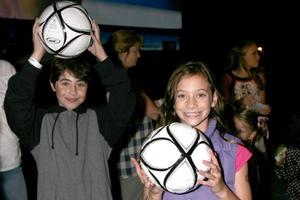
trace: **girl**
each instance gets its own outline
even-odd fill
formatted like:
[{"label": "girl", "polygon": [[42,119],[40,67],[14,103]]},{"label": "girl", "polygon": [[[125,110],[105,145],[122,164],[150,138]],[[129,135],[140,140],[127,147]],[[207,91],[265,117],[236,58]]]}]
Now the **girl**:
[{"label": "girl", "polygon": [[270,171],[267,155],[265,149],[257,149],[260,147],[265,145],[261,145],[258,143],[265,140],[262,139],[268,131],[267,124],[267,118],[261,116],[256,112],[252,110],[241,106],[236,108],[233,113],[233,119],[237,135],[244,143],[247,148],[252,152],[252,156],[248,162],[248,168],[249,180],[253,199],[258,200],[263,199],[270,199]]},{"label": "girl", "polygon": [[227,103],[233,103],[238,102],[242,103],[245,107],[251,108],[255,110],[262,115],[266,115],[270,114],[271,110],[270,106],[266,104],[266,100],[265,87],[266,81],[264,75],[262,71],[258,69],[259,65],[260,57],[257,44],[251,40],[247,40],[232,48],[228,56],[229,64],[226,72],[223,77],[223,94],[225,99]]},{"label": "girl", "polygon": [[135,159],[132,159],[135,165],[141,180],[144,184],[144,199],[148,199],[152,200],[157,199],[171,200],[198,199],[200,197],[204,199],[241,199],[246,200],[251,199],[251,194],[248,179],[248,171],[247,160],[251,157],[251,153],[245,148],[237,143],[239,140],[235,137],[226,133],[226,127],[222,120],[223,110],[224,104],[215,83],[214,77],[206,66],[200,62],[189,62],[178,67],[170,77],[165,95],[165,100],[162,106],[162,112],[158,125],[160,126],[169,124],[173,122],[183,122],[202,131],[210,139],[213,146],[212,161],[203,163],[211,169],[207,172],[199,171],[199,173],[207,178],[207,180],[198,180],[198,184],[203,185],[196,190],[189,193],[180,195],[162,191],[160,188],[151,183]]}]

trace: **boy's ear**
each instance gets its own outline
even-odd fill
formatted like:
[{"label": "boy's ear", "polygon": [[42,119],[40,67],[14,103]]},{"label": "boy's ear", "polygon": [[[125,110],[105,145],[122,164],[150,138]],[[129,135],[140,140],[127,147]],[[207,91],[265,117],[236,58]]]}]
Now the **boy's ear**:
[{"label": "boy's ear", "polygon": [[57,92],[56,91],[55,87],[51,81],[49,81],[49,83],[53,92]]},{"label": "boy's ear", "polygon": [[218,100],[218,97],[215,91],[213,94],[211,106],[213,109],[216,105]]}]

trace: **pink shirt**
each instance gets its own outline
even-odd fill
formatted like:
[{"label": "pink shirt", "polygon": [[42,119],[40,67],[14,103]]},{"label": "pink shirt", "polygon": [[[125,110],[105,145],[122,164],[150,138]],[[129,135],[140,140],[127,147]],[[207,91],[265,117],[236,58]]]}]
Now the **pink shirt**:
[{"label": "pink shirt", "polygon": [[247,161],[251,158],[252,154],[247,148],[241,145],[239,145],[237,150],[236,163],[236,172],[238,172],[247,162]]}]

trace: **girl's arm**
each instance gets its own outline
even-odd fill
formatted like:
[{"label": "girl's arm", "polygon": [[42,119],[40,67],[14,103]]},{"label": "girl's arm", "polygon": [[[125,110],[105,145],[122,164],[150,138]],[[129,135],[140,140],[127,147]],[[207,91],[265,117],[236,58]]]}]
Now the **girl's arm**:
[{"label": "girl's arm", "polygon": [[260,90],[259,92],[259,96],[260,102],[258,102],[255,104],[253,108],[258,112],[263,115],[269,115],[271,112],[271,107],[267,104],[266,103],[266,94],[265,90]]},{"label": "girl's arm", "polygon": [[250,200],[252,199],[251,195],[250,182],[249,184],[248,173],[248,164],[245,164],[240,170],[236,172],[235,179],[235,192],[239,199],[244,200]]}]

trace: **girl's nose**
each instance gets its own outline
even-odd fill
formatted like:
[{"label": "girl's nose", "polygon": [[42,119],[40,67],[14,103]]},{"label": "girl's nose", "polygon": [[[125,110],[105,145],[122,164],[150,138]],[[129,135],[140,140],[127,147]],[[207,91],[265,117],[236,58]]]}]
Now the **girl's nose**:
[{"label": "girl's nose", "polygon": [[188,107],[195,107],[197,104],[197,102],[195,98],[191,97],[189,99],[188,97],[187,103]]}]

